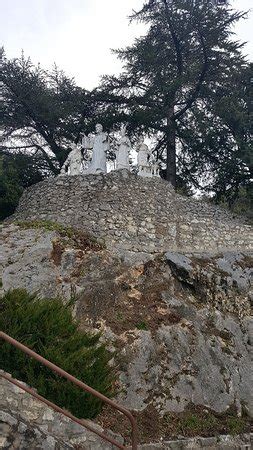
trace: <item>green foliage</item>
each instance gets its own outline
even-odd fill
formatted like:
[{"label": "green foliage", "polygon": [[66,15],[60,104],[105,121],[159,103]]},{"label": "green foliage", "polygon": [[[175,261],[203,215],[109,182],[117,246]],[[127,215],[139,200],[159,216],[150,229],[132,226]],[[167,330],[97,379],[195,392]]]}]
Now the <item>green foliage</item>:
[{"label": "green foliage", "polygon": [[101,250],[106,247],[105,243],[103,239],[98,239],[91,235],[87,233],[85,233],[70,226],[65,226],[61,224],[48,220],[30,220],[25,221],[16,221],[15,224],[24,229],[42,229],[48,231],[55,231],[60,234],[63,239],[66,238],[70,241],[73,246],[79,248],[85,248],[89,247],[95,250]]},{"label": "green foliage", "polygon": [[233,407],[225,412],[220,414],[210,410],[198,407],[194,407],[192,405],[190,410],[187,410],[180,414],[167,413],[164,417],[165,423],[169,425],[173,424],[174,431],[177,435],[192,436],[210,436],[225,433],[234,435],[244,433],[249,431],[249,423],[247,414],[240,417],[237,416],[237,412]]},{"label": "green foliage", "polygon": [[244,432],[245,426],[245,418],[239,417],[231,417],[233,416],[227,418],[227,424],[229,432],[230,433],[234,435],[238,435]]},{"label": "green foliage", "polygon": [[232,205],[232,211],[236,213],[237,214],[242,214],[246,215],[249,219],[253,220],[253,183],[252,183],[247,186],[243,188],[243,187],[239,189],[237,196]]},{"label": "green foliage", "polygon": [[[78,324],[72,317],[72,303],[63,304],[60,299],[41,299],[22,290],[15,290],[7,293],[0,299],[0,329],[44,357],[108,397],[112,395],[113,371],[109,365],[110,355],[103,345],[99,343],[99,334],[92,335],[78,330]],[[87,418],[94,418],[100,411],[102,406],[100,401],[51,371],[12,346],[0,341],[0,367],[14,377],[23,381],[37,389],[38,393],[71,412],[78,417]]]},{"label": "green foliage", "polygon": [[51,71],[43,70],[39,65],[35,66],[30,59],[23,55],[19,58],[7,59],[3,50],[0,55],[1,63],[1,71],[0,80],[2,88],[1,94],[2,98],[0,114],[3,131],[3,140],[4,148],[14,150],[18,149],[27,152],[40,155],[49,171],[54,174],[58,174],[60,166],[65,160],[70,149],[70,143],[77,142],[88,118],[93,114],[93,106],[89,92],[77,86],[73,79],[68,78],[64,73],[55,66]]},{"label": "green foliage", "polygon": [[22,154],[14,154],[4,153],[0,158],[0,220],[4,219],[13,213],[18,203],[20,197],[24,189],[25,188],[43,179],[43,175],[39,168],[39,163],[38,159]]},{"label": "green foliage", "polygon": [[184,418],[182,418],[180,423],[178,426],[178,431],[184,434],[188,434],[190,432],[196,434],[200,434],[207,431],[207,430],[212,429],[217,425],[218,421],[216,417],[210,413],[209,414],[202,417],[198,417],[197,415],[193,414],[189,414]]},{"label": "green foliage", "polygon": [[7,172],[3,166],[3,158],[0,158],[0,220],[4,219],[13,213],[18,203],[18,201],[22,193],[22,187],[19,183],[19,179],[16,171],[14,167],[8,167]]},{"label": "green foliage", "polygon": [[252,105],[250,100],[253,96],[253,85],[251,81],[253,78],[253,64],[249,64],[235,72],[229,82],[222,85],[215,91],[215,98],[213,102],[213,111],[222,122],[223,126],[219,126],[220,130],[220,149],[216,158],[213,156],[211,163],[211,169],[214,177],[208,187],[214,192],[216,201],[227,203],[230,208],[233,208],[236,201],[242,199],[244,193],[248,195],[248,199],[245,198],[247,206],[252,198],[253,180],[253,112]]},{"label": "green foliage", "polygon": [[142,321],[136,324],[136,328],[139,330],[142,330],[147,331],[148,329],[148,327],[145,321]]},{"label": "green foliage", "polygon": [[47,231],[55,231],[65,237],[71,238],[75,235],[75,230],[71,227],[65,226],[61,224],[48,220],[30,220],[25,221],[19,221],[15,222],[17,225],[24,229],[43,229]]},{"label": "green foliage", "polygon": [[136,39],[131,46],[114,51],[125,67],[119,76],[108,76],[103,78],[103,83],[96,93],[99,99],[104,102],[107,115],[113,119],[116,125],[123,121],[128,122],[129,132],[135,136],[146,134],[154,144],[154,154],[162,165],[164,177],[180,189],[183,179],[188,191],[190,187],[229,196],[237,195],[238,187],[246,185],[252,177],[252,165],[249,158],[252,153],[252,115],[250,78],[252,77],[252,66],[247,63],[241,51],[242,45],[233,38],[233,27],[245,14],[228,6],[216,7],[209,1],[169,0],[147,0],[140,11],[134,13],[131,19],[144,23],[147,27],[147,33]]},{"label": "green foliage", "polygon": [[219,203],[219,205],[225,208],[229,209],[236,214],[246,216],[251,222],[253,219],[253,184],[252,182],[244,187],[239,187],[236,192],[236,194],[231,192],[227,192],[222,195],[216,195],[212,200],[212,202]]}]

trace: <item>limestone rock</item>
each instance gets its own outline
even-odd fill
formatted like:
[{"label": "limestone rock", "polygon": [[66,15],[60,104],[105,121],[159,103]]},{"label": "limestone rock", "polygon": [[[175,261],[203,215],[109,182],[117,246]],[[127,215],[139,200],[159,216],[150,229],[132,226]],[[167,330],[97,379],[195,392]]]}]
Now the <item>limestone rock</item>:
[{"label": "limestone rock", "polygon": [[[253,233],[251,225],[216,206],[180,196],[163,180],[138,177],[123,170],[108,174],[51,178],[43,181],[25,191],[15,214],[0,228],[0,267],[1,291],[22,287],[31,292],[38,291],[41,296],[69,298],[74,293],[76,298],[75,313],[84,328],[101,330],[109,348],[115,352],[115,364],[118,370],[119,400],[140,414],[152,407],[159,419],[169,413],[180,415],[191,408],[205,408],[223,415],[233,407],[238,417],[244,414],[253,417],[252,376],[253,333],[252,302],[253,297],[252,278]],[[16,225],[16,220],[49,220],[76,228],[105,244],[95,248],[74,244],[72,239],[63,239],[58,230],[35,229]],[[17,398],[12,396],[11,410],[3,408],[6,439],[18,425],[25,430],[26,422],[19,420],[12,410],[17,408]],[[40,442],[49,447],[56,445],[52,439],[65,439],[60,433],[62,421],[54,416],[54,435],[45,435],[38,430]],[[28,415],[34,423],[40,419],[51,424],[52,412],[42,411],[23,400]],[[155,444],[154,448],[180,448],[172,442],[161,446]],[[30,448],[36,440],[33,433],[29,442]],[[73,442],[78,445],[80,436],[78,434]],[[14,439],[21,439],[17,433]]]},{"label": "limestone rock", "polygon": [[0,273],[3,290],[24,286],[29,292],[37,291],[47,297],[60,295],[66,299],[75,291],[77,298],[75,313],[85,327],[103,330],[109,341],[109,346],[118,352],[121,390],[120,400],[129,407],[140,411],[152,404],[161,415],[171,411],[177,412],[184,411],[192,404],[207,407],[218,412],[224,412],[235,404],[239,415],[243,407],[253,417],[252,378],[252,350],[253,338],[252,301],[252,258],[249,252],[227,252],[217,255],[205,253],[201,254],[169,252],[145,263],[127,262],[108,249],[87,250],[71,246],[71,242],[62,242],[59,233],[40,229],[27,229],[7,224],[2,227]]}]

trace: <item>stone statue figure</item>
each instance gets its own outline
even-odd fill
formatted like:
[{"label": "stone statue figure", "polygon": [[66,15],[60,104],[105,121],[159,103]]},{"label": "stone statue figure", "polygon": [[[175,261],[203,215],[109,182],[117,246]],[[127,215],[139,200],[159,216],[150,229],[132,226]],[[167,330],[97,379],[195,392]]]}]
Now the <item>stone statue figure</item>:
[{"label": "stone statue figure", "polygon": [[160,166],[157,160],[155,159],[154,155],[152,155],[151,166],[151,173],[153,177],[160,177]]},{"label": "stone statue figure", "polygon": [[151,170],[152,170],[152,176],[156,177],[160,177],[160,167],[158,163],[157,162],[153,162]]},{"label": "stone statue figure", "polygon": [[120,130],[121,135],[118,148],[116,151],[116,170],[124,169],[128,169],[129,171],[129,156],[131,149],[131,143],[129,138],[127,137],[126,132],[126,126],[122,124],[121,128],[121,132]]},{"label": "stone statue figure", "polygon": [[85,173],[90,173],[94,174],[99,173],[107,173],[106,162],[107,151],[109,150],[109,146],[108,133],[104,132],[102,124],[97,124],[95,128],[96,132],[95,136],[89,134],[88,137],[85,135],[83,135],[82,143],[84,148],[86,151],[90,149],[92,150],[92,156],[91,161]]},{"label": "stone statue figure", "polygon": [[151,177],[152,175],[151,167],[149,161],[149,159],[151,155],[151,153],[148,147],[144,142],[144,140],[142,137],[136,149],[137,153],[137,163],[139,171],[138,170],[138,175],[144,177]]},{"label": "stone statue figure", "polygon": [[61,169],[60,174],[61,175],[79,175],[81,171],[82,158],[82,154],[80,148],[74,143],[70,144],[71,150],[68,156]]}]

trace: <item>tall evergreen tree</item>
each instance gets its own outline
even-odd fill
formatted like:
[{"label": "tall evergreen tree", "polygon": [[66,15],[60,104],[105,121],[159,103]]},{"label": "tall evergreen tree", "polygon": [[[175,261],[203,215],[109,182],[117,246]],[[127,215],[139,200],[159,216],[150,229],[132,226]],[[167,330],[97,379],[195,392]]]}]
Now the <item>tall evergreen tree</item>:
[{"label": "tall evergreen tree", "polygon": [[1,70],[0,81],[2,86],[1,119],[1,126],[3,130],[2,141],[2,151],[20,151],[30,154],[42,156],[50,172],[56,174],[64,161],[70,149],[70,142],[78,141],[80,133],[85,126],[85,122],[93,113],[93,108],[88,91],[76,86],[74,81],[68,77],[60,70],[56,66],[50,71],[43,70],[40,66],[34,66],[30,59],[23,56],[17,59],[8,60],[2,49],[1,56]]},{"label": "tall evergreen tree", "polygon": [[105,76],[102,85],[96,92],[98,98],[108,104],[108,115],[112,108],[116,108],[115,121],[124,119],[130,123],[131,130],[137,133],[146,133],[157,138],[155,150],[159,158],[166,163],[166,179],[175,186],[177,172],[184,176],[190,183],[198,187],[203,179],[203,175],[211,172],[212,167],[217,169],[218,161],[238,147],[237,137],[232,134],[231,124],[225,123],[224,111],[219,113],[217,102],[219,95],[225,95],[238,78],[246,63],[241,51],[242,45],[233,39],[232,27],[240,18],[245,17],[244,13],[232,10],[226,3],[220,7],[215,6],[213,1],[206,0],[147,0],[139,12],[134,12],[131,18],[147,25],[147,33],[135,40],[134,44],[124,49],[114,51],[124,64],[124,69],[120,76]]},{"label": "tall evergreen tree", "polygon": [[227,150],[223,157],[215,167],[212,185],[210,187],[215,193],[215,199],[219,201],[223,197],[231,207],[240,193],[241,189],[245,189],[249,192],[252,191],[253,169],[253,113],[252,106],[253,92],[250,80],[253,79],[253,65],[249,64],[233,77],[230,82],[219,87],[216,92],[215,100],[212,107],[215,115],[222,121],[223,127],[223,138],[225,135],[227,142]]}]

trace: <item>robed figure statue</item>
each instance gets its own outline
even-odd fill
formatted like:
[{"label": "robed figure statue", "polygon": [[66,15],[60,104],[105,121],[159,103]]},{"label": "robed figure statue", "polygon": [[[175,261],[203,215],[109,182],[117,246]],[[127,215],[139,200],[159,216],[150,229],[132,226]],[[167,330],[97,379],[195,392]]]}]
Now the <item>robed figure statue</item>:
[{"label": "robed figure statue", "polygon": [[124,169],[128,169],[128,171],[130,166],[129,163],[129,157],[131,149],[131,144],[130,140],[126,134],[126,126],[122,124],[121,128],[121,132],[120,130],[121,135],[118,148],[116,151],[116,170]]},{"label": "robed figure statue", "polygon": [[87,173],[95,174],[98,173],[107,173],[107,153],[109,149],[109,144],[108,133],[104,132],[102,124],[97,124],[95,128],[97,133],[94,135],[89,134],[89,136],[83,135],[82,144],[85,150],[92,150],[92,156],[91,161],[86,172]]}]

